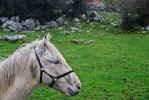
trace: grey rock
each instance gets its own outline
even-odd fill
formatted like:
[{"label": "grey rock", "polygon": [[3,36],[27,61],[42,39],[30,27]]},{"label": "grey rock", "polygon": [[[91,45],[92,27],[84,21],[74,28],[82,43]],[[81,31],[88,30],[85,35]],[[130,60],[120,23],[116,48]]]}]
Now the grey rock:
[{"label": "grey rock", "polygon": [[91,32],[89,31],[91,30],[86,30],[87,33]]},{"label": "grey rock", "polygon": [[143,34],[147,33],[147,31],[141,31],[142,35]]},{"label": "grey rock", "polygon": [[39,25],[33,30],[38,31],[42,29],[42,27],[43,26]]},{"label": "grey rock", "polygon": [[59,27],[58,30],[63,30],[63,27]]},{"label": "grey rock", "polygon": [[33,31],[31,30],[35,30],[33,29],[37,26],[36,25],[35,21],[31,18],[29,19],[24,20],[26,21],[22,21],[22,25],[23,25],[25,29],[26,27],[26,30]]},{"label": "grey rock", "polygon": [[10,18],[11,21],[18,22],[20,21],[20,17],[18,16],[14,16]]},{"label": "grey rock", "polygon": [[45,29],[49,26],[46,25],[41,25],[41,29]]},{"label": "grey rock", "polygon": [[84,14],[82,14],[81,19],[83,20],[87,20],[87,16]]},{"label": "grey rock", "polygon": [[73,32],[82,32],[82,30],[76,27],[70,27],[72,33]]},{"label": "grey rock", "polygon": [[3,32],[10,32],[10,30],[9,29],[5,29],[4,27]]},{"label": "grey rock", "polygon": [[102,29],[105,29],[105,26],[104,25],[100,25],[101,30]]},{"label": "grey rock", "polygon": [[9,31],[14,31],[18,32],[22,31],[23,28],[21,24],[17,22],[11,21],[12,20],[8,21],[2,25],[2,28],[6,30],[7,29],[11,30]]},{"label": "grey rock", "polygon": [[27,36],[25,35],[7,35],[5,36],[0,36],[0,40],[6,40],[11,41],[15,41],[27,38]]},{"label": "grey rock", "polygon": [[64,25],[65,20],[65,16],[63,16],[59,17],[57,20],[56,18],[56,22],[60,25]]},{"label": "grey rock", "polygon": [[24,30],[22,32],[29,34],[33,32],[34,31]]},{"label": "grey rock", "polygon": [[0,17],[0,24],[3,29],[4,32],[14,31],[15,32],[22,32],[29,33],[33,31],[38,31],[42,29],[44,29],[48,27],[54,28],[52,27],[58,27],[58,25],[55,21],[51,21],[51,22],[47,24],[49,25],[44,24],[46,25],[41,25],[39,21],[40,20],[35,20],[31,18],[30,19],[22,20],[21,21],[20,17],[16,16],[14,16],[10,18],[10,20],[6,17]]},{"label": "grey rock", "polygon": [[147,25],[146,30],[149,31],[149,26],[148,27]]},{"label": "grey rock", "polygon": [[90,18],[90,21],[103,22],[103,20],[102,16],[100,16],[96,11],[92,11],[94,12],[91,12],[89,16],[90,16],[89,20]]},{"label": "grey rock", "polygon": [[65,20],[64,23],[64,25],[68,25],[68,21]]},{"label": "grey rock", "polygon": [[51,21],[46,24],[48,28],[57,28],[58,27],[58,23],[55,21]]},{"label": "grey rock", "polygon": [[21,32],[23,27],[22,26],[20,23],[14,23],[13,25],[9,27],[10,30],[18,32]]},{"label": "grey rock", "polygon": [[80,21],[80,19],[78,18],[74,18],[73,21],[75,23],[79,23]]},{"label": "grey rock", "polygon": [[9,19],[6,17],[0,17],[0,21],[3,23],[7,22]]},{"label": "grey rock", "polygon": [[40,20],[36,20],[35,22],[37,27],[38,26],[41,25],[39,21]]},{"label": "grey rock", "polygon": [[84,42],[81,40],[75,40],[77,39],[71,41],[71,42],[76,44],[80,44]]},{"label": "grey rock", "polygon": [[114,27],[118,27],[118,24],[111,22],[111,25]]},{"label": "grey rock", "polygon": [[71,34],[67,31],[64,31],[63,33],[64,35],[68,35]]},{"label": "grey rock", "polygon": [[94,42],[93,40],[88,40],[84,43],[89,44],[90,44]]}]

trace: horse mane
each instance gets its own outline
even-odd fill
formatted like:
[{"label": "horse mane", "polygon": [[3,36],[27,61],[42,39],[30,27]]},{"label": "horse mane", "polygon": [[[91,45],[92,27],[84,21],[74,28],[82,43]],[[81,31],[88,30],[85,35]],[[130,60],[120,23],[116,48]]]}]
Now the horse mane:
[{"label": "horse mane", "polygon": [[[29,43],[24,46],[22,46],[13,53],[12,55],[0,62],[0,97],[3,97],[1,95],[5,94],[10,87],[13,86],[15,80],[17,75],[21,72],[23,72],[27,66],[29,62],[29,58],[31,55],[29,54],[33,51],[31,50],[36,47],[36,45],[40,44],[39,43],[39,40],[35,40],[37,41],[33,41],[32,43]],[[0,99],[1,100],[1,98]]]}]

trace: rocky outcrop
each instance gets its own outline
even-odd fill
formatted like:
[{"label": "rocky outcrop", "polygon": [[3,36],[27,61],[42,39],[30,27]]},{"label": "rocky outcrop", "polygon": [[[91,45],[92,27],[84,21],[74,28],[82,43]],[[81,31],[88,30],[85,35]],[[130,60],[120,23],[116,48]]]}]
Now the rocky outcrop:
[{"label": "rocky outcrop", "polygon": [[41,22],[43,23],[48,21],[55,20],[59,17],[63,15],[64,14],[68,16],[74,17],[75,16],[79,16],[81,14],[86,12],[86,10],[84,0],[0,0],[0,17],[7,16],[7,17],[18,16],[22,19],[24,20],[30,18],[37,19]]}]

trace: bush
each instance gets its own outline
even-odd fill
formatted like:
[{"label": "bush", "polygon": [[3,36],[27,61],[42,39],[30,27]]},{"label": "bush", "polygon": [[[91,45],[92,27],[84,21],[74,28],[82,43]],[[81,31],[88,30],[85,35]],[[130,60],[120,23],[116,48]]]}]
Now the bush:
[{"label": "bush", "polygon": [[121,12],[122,18],[122,26],[123,28],[128,30],[133,29],[135,29],[137,27],[141,27],[139,26],[143,27],[149,25],[149,11],[148,13],[149,7],[149,0],[123,0],[122,3],[123,4]]},{"label": "bush", "polygon": [[120,8],[121,4],[121,0],[106,0],[106,5],[108,9],[114,11],[119,12],[121,7]]},{"label": "bush", "polygon": [[87,6],[85,0],[74,0],[74,3],[73,4],[69,6],[70,7],[63,12],[68,16],[75,17],[79,17],[79,15],[84,14],[88,13],[87,12]]}]

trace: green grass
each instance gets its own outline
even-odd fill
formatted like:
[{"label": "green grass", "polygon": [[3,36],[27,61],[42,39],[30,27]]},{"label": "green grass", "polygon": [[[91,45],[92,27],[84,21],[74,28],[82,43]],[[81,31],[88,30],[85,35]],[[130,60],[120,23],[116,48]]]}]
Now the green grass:
[{"label": "green grass", "polygon": [[[79,95],[74,97],[67,97],[52,89],[42,86],[34,91],[33,92],[29,100],[149,100],[149,73],[148,75],[149,67],[149,36],[148,31],[146,34],[142,34],[141,31],[133,32],[125,32],[120,29],[119,26],[115,28],[109,24],[112,20],[119,25],[120,21],[118,15],[112,14],[103,14],[105,20],[103,24],[97,23],[93,23],[87,24],[83,23],[79,25],[71,25],[80,27],[83,31],[79,33],[78,32],[72,33],[69,35],[62,35],[63,30],[71,31],[68,26],[64,27],[61,29],[48,29],[44,31],[51,32],[52,36],[52,43],[59,49],[66,59],[70,65],[77,74],[82,82],[82,86],[81,91]],[[29,42],[36,39],[44,37],[44,32],[34,32],[28,35],[27,39],[12,43],[4,41],[0,41],[0,57],[6,57],[16,50],[21,44]],[[75,44],[70,41],[74,39],[83,40],[94,40],[93,44],[84,44],[86,43],[79,44]],[[10,34],[8,33],[3,33],[1,30],[0,35]],[[90,30],[90,32],[86,32],[86,28]]]}]

